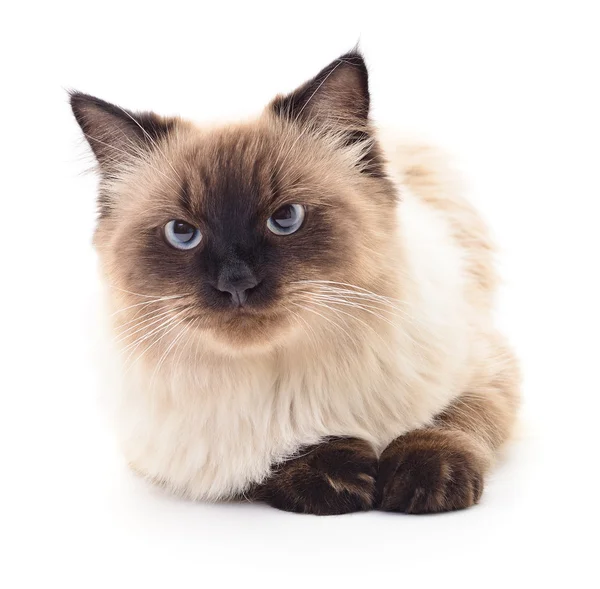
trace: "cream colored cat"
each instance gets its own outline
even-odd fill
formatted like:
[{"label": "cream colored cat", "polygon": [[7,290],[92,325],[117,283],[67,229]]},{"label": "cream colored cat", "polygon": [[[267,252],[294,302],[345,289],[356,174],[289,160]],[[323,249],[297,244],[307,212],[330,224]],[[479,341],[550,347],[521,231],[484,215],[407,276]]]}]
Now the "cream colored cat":
[{"label": "cream colored cat", "polygon": [[178,119],[165,119],[151,113],[133,113],[81,93],[71,94],[73,111],[98,161],[101,180],[96,246],[103,271],[114,341],[111,346],[121,368],[117,390],[120,440],[127,460],[138,473],[188,498],[209,500],[244,497],[267,502],[282,509],[319,514],[335,514],[372,508],[418,513],[466,508],[478,501],[496,450],[508,438],[517,410],[519,377],[514,357],[492,324],[491,311],[495,280],[490,243],[480,218],[462,197],[442,159],[430,148],[379,142],[369,120],[368,74],[362,56],[354,52],[344,55],[290,95],[277,97],[256,120],[209,129]]}]

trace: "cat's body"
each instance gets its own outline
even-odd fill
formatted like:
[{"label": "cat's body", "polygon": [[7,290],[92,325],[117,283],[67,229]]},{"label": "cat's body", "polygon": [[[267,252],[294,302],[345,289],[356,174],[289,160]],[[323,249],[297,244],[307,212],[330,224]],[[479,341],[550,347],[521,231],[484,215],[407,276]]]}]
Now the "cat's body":
[{"label": "cat's body", "polygon": [[[507,438],[516,410],[518,377],[513,357],[492,325],[491,306],[495,281],[486,229],[462,196],[442,160],[433,150],[387,142],[383,150],[359,152],[365,167],[352,175],[330,173],[349,159],[348,140],[330,162],[318,156],[322,145],[303,130],[282,139],[279,154],[298,150],[293,159],[305,163],[314,156],[313,170],[328,181],[324,192],[340,184],[361,211],[361,243],[354,245],[339,235],[329,236],[322,247],[346,247],[331,259],[313,258],[286,287],[296,298],[283,299],[280,305],[289,315],[290,326],[269,336],[271,318],[262,316],[251,326],[227,323],[236,345],[217,335],[214,325],[195,331],[179,318],[152,335],[162,324],[152,307],[178,298],[178,294],[135,286],[136,269],[122,273],[117,226],[111,216],[124,216],[133,205],[112,204],[97,232],[96,242],[108,281],[108,302],[118,341],[110,346],[122,367],[117,406],[120,437],[127,460],[138,473],[186,497],[211,500],[252,495],[282,508],[317,513],[340,513],[379,505],[385,509],[420,512],[466,507],[479,499],[482,478],[492,462],[494,451]],[[243,143],[249,125],[224,131],[248,163],[246,177],[259,174],[266,138],[278,124],[270,112],[252,124],[253,142]],[[172,144],[156,145],[152,160],[146,160],[148,185],[163,183],[169,173],[164,160],[177,161]],[[128,194],[132,170],[107,175],[104,194]],[[202,130],[181,122],[176,149],[199,140],[211,141]],[[429,471],[430,493],[422,480],[407,485],[416,465],[431,470],[431,452],[435,452],[435,477]],[[336,65],[309,95],[296,110],[296,121],[336,69]],[[400,485],[398,464],[415,462]],[[347,472],[348,454],[357,456],[358,471]],[[224,141],[206,151],[200,157],[219,152]],[[356,54],[338,63],[355,65]],[[327,268],[327,274],[312,274],[320,266]],[[326,215],[332,204],[321,203]],[[160,312],[171,319],[168,309]]]}]

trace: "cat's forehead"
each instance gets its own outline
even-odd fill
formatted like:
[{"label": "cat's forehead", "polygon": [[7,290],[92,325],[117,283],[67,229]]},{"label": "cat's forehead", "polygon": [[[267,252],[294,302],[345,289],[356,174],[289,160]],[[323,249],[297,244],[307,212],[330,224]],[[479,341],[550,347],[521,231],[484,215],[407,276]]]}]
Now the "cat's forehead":
[{"label": "cat's forehead", "polygon": [[291,137],[260,128],[242,127],[200,134],[180,154],[178,169],[181,186],[178,195],[178,204],[194,216],[200,216],[213,220],[222,219],[224,211],[231,219],[263,214],[295,199],[309,200],[323,197],[323,192],[315,181],[315,163],[305,157],[299,157],[302,148]]},{"label": "cat's forehead", "polygon": [[200,214],[210,217],[221,213],[224,208],[240,215],[267,206],[278,197],[277,175],[277,159],[273,139],[263,134],[246,131],[231,131],[200,138],[192,151],[187,157],[184,180],[181,193],[181,204],[193,214]]}]

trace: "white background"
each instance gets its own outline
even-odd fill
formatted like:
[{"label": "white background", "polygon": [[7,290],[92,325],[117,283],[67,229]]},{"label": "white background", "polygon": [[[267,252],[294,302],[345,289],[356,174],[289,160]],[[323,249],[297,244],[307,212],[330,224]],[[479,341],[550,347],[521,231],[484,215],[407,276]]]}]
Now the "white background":
[{"label": "white background", "polygon": [[[85,2],[6,5],[2,8],[2,121],[0,126],[2,231],[0,465],[0,586],[5,587],[220,587],[258,585],[270,587],[428,587],[436,585],[463,587],[598,586],[598,443],[600,326],[598,305],[600,166],[599,20],[593,2],[476,2],[248,3],[215,8],[218,2]],[[374,118],[382,125],[401,126],[449,149],[467,178],[471,196],[486,217],[501,248],[499,259],[505,283],[499,299],[498,321],[511,338],[523,361],[525,402],[521,427],[502,464],[491,476],[481,505],[467,512],[425,517],[371,513],[325,518],[287,514],[259,505],[201,505],[173,499],[135,479],[125,468],[99,410],[89,331],[97,288],[92,241],[95,177],[82,174],[90,163],[67,104],[65,88],[76,88],[133,109],[148,109],[204,120],[234,118],[257,112],[275,93],[291,90],[359,40],[370,67]]]}]

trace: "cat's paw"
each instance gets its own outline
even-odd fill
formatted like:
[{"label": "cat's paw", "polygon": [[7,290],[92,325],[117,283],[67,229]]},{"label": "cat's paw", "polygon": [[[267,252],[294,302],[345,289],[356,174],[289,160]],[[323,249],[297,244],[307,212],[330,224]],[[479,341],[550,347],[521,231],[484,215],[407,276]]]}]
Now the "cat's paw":
[{"label": "cat's paw", "polygon": [[442,512],[467,508],[477,503],[481,496],[483,489],[484,462],[475,445],[470,443],[467,437],[458,432],[431,429],[411,432],[393,441],[385,450],[381,456],[377,481],[377,507],[382,510],[418,514]]},{"label": "cat's paw", "polygon": [[378,461],[373,448],[365,441],[354,438],[335,438],[326,442],[304,449],[298,457],[293,458],[278,466],[272,476],[260,489],[259,498],[277,508],[287,511],[320,515],[335,515],[372,509],[374,502]]}]

